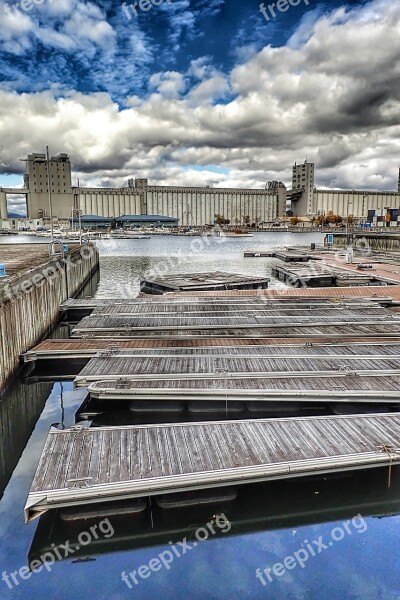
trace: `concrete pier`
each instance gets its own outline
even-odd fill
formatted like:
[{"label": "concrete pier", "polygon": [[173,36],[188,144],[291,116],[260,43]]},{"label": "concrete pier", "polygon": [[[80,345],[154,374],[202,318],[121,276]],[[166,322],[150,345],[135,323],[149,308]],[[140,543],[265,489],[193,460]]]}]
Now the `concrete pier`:
[{"label": "concrete pier", "polygon": [[45,336],[54,325],[59,317],[59,308],[61,303],[78,292],[99,266],[98,250],[94,245],[74,246],[63,256],[49,258],[47,244],[11,244],[0,246],[0,262],[6,264],[7,276],[0,280],[0,393],[3,391],[9,379],[19,366],[20,356]]}]

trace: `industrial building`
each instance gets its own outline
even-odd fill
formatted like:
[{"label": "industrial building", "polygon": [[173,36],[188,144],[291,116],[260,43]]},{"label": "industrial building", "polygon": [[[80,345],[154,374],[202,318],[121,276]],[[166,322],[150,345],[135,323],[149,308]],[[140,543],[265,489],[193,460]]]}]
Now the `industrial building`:
[{"label": "industrial building", "polygon": [[351,215],[358,219],[366,219],[369,210],[386,210],[400,207],[400,191],[393,191],[381,192],[362,190],[322,190],[315,187],[315,165],[306,161],[301,165],[296,164],[293,168],[292,189],[288,191],[288,198],[291,203],[291,211],[294,216],[317,216],[323,214],[327,215],[329,211],[344,217]]},{"label": "industrial building", "polygon": [[150,186],[147,179],[140,178],[129,180],[127,187],[117,188],[95,188],[71,187],[71,164],[67,154],[53,155],[47,163],[45,154],[30,154],[26,160],[27,168],[23,189],[0,189],[0,218],[7,217],[7,194],[21,194],[26,195],[28,218],[49,218],[49,183],[50,183],[52,214],[56,219],[66,220],[77,214],[98,216],[112,219],[125,215],[156,215],[178,219],[180,226],[200,226],[214,223],[217,214],[234,225],[242,225],[246,223],[257,223],[273,219],[280,215],[284,215],[286,210],[286,187],[280,182],[269,182],[267,189],[247,189],[196,187]]},{"label": "industrial building", "polygon": [[97,215],[111,220],[126,215],[155,215],[178,220],[180,226],[199,226],[213,224],[217,218],[236,226],[275,221],[276,217],[284,217],[289,206],[294,216],[311,218],[331,211],[343,217],[351,215],[358,219],[367,220],[368,211],[374,210],[383,211],[400,207],[400,182],[398,191],[379,192],[363,190],[323,190],[315,188],[315,165],[307,161],[293,166],[292,175],[292,189],[288,191],[282,182],[270,181],[264,189],[249,189],[165,186],[151,186],[146,178],[129,179],[125,187],[115,188],[73,187],[71,183],[71,163],[67,154],[62,153],[47,160],[45,154],[30,154],[25,160],[27,167],[23,188],[0,188],[0,219],[7,219],[7,194],[26,195],[28,218],[33,219],[49,218],[49,181],[53,218],[65,220],[78,215]]}]

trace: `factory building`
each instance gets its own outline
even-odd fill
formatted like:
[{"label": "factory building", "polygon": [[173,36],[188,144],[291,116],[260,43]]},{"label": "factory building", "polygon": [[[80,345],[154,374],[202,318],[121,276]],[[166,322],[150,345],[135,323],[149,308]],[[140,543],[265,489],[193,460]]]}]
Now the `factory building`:
[{"label": "factory building", "polygon": [[394,192],[375,192],[355,190],[326,190],[316,189],[314,182],[315,178],[315,165],[306,161],[301,165],[295,164],[293,168],[292,189],[288,191],[288,198],[291,202],[291,210],[293,215],[298,217],[309,216],[327,215],[330,211],[343,217],[351,215],[359,219],[366,219],[369,210],[376,209],[384,210],[388,207],[400,206],[400,191]]},{"label": "factory building", "polygon": [[61,218],[66,218],[71,214],[72,206],[71,165],[68,155],[64,153],[50,157],[49,162],[47,162],[45,154],[29,154],[26,160],[27,166],[27,172],[24,176],[24,188],[28,190],[27,197],[27,207],[28,217],[33,218],[39,218],[48,217],[49,213],[49,181],[51,192],[53,209],[53,216]]},{"label": "factory building", "polygon": [[124,215],[158,215],[178,219],[181,226],[197,226],[214,223],[216,215],[220,215],[234,224],[254,223],[273,219],[279,215],[284,215],[286,208],[286,187],[280,182],[270,182],[267,189],[245,189],[223,188],[150,186],[147,179],[141,178],[129,181],[128,187],[116,188],[85,188],[71,187],[71,164],[66,153],[50,158],[48,174],[45,154],[30,154],[27,159],[27,173],[24,177],[24,187],[26,188],[28,217],[33,218],[47,217],[49,212],[48,182],[50,182],[53,217],[63,220],[70,218],[73,212],[88,215],[96,215],[108,218],[114,218]]},{"label": "factory building", "polygon": [[303,213],[295,216],[304,216],[312,213],[313,209],[314,176],[314,164],[306,161],[304,163],[299,165],[296,162],[292,169],[292,192],[294,196],[293,200],[298,201],[297,211]]},{"label": "factory building", "polygon": [[7,194],[26,194],[28,217],[35,219],[47,218],[49,214],[48,182],[50,181],[53,216],[64,221],[74,215],[96,215],[112,219],[125,215],[157,215],[178,219],[180,226],[200,226],[214,223],[217,215],[235,225],[269,222],[286,215],[287,201],[290,202],[292,214],[299,217],[312,217],[332,211],[342,216],[349,214],[366,220],[369,210],[384,210],[388,207],[400,207],[400,192],[374,192],[354,190],[323,190],[315,188],[315,165],[306,161],[301,164],[295,164],[292,171],[292,189],[288,191],[281,181],[269,181],[265,189],[249,189],[165,186],[151,186],[146,178],[129,179],[127,187],[117,188],[97,188],[71,187],[71,164],[67,153],[50,157],[48,173],[46,156],[42,154],[29,154],[26,160],[27,168],[23,189],[0,189],[0,218],[7,218]]},{"label": "factory building", "polygon": [[152,186],[147,186],[147,180],[140,179],[135,181],[135,188],[73,188],[74,202],[74,208],[80,209],[83,214],[94,214],[106,217],[116,217],[127,214],[160,215],[178,219],[181,226],[197,226],[214,223],[216,215],[221,215],[233,224],[243,224],[246,220],[251,223],[273,219],[280,214],[285,215],[286,193],[286,188],[252,190],[248,189],[220,188],[203,188]]}]

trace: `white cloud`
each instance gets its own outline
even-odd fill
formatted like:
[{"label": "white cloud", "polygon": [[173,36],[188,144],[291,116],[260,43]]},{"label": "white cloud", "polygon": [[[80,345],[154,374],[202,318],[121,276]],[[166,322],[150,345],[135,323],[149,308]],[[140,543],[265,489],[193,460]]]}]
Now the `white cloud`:
[{"label": "white cloud", "polygon": [[[390,0],[376,0],[356,9],[341,9],[329,15],[313,17],[303,21],[287,46],[280,48],[265,47],[227,75],[218,72],[210,66],[207,56],[192,62],[186,74],[173,71],[157,73],[149,79],[150,95],[142,100],[139,95],[133,95],[122,110],[105,94],[82,95],[72,91],[61,98],[49,91],[29,95],[0,91],[0,163],[11,164],[17,173],[21,168],[17,159],[28,152],[41,151],[48,143],[53,153],[64,151],[70,154],[77,173],[83,182],[120,184],[132,175],[146,176],[155,183],[262,186],[271,177],[289,182],[291,163],[307,158],[317,162],[317,184],[327,187],[390,189],[396,185],[400,150],[400,86],[398,57],[400,49],[400,13]],[[113,47],[113,32],[102,25],[102,14],[93,9],[85,13],[79,31],[95,45],[103,41]],[[194,170],[192,165],[218,165],[227,170],[221,173]],[[89,23],[94,21],[100,25],[89,34]],[[29,21],[24,24],[24,36],[30,36]],[[75,34],[67,26],[68,39],[75,40]],[[62,43],[63,39],[54,39],[53,43]]]}]

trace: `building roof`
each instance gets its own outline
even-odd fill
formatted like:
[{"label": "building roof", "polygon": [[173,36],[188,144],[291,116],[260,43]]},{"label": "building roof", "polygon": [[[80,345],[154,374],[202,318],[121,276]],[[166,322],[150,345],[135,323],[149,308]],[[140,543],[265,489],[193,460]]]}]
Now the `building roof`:
[{"label": "building roof", "polygon": [[[97,215],[82,215],[80,218],[81,222],[82,221],[91,222],[105,222],[109,223],[112,222],[113,218],[111,217],[105,217]],[[80,217],[75,217],[73,221],[77,221]]]},{"label": "building roof", "polygon": [[179,218],[165,216],[161,215],[124,215],[119,217],[114,220],[117,222],[164,222],[168,223],[173,222],[177,222]]}]

